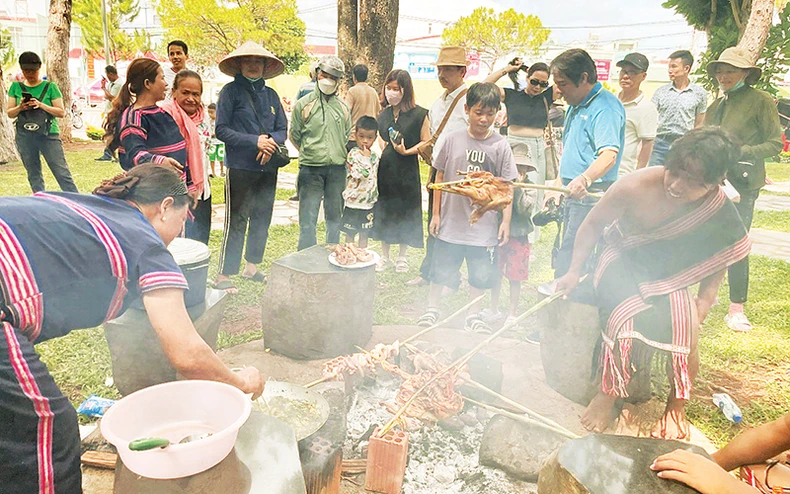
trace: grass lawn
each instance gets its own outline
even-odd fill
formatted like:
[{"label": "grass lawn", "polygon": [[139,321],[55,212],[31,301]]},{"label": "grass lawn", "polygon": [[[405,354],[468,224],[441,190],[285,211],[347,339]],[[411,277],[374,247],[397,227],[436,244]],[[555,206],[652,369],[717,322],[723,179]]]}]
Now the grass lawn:
[{"label": "grass lawn", "polygon": [[[790,264],[754,255],[751,266],[751,286],[748,312],[756,328],[749,334],[736,334],[727,329],[722,319],[726,311],[727,285],[722,286],[719,296],[720,305],[715,307],[702,329],[700,342],[702,367],[689,412],[691,420],[720,446],[744,427],[730,424],[710,402],[710,394],[724,387],[742,407],[745,423],[749,425],[761,424],[790,411],[790,297],[786,289],[790,280]],[[107,378],[111,377],[110,355],[101,328],[73,331],[67,336],[37,345],[37,349],[49,367],[57,383],[75,405],[92,393],[107,397],[118,397],[117,389],[107,385]],[[403,283],[416,275],[423,251],[410,249],[407,257],[411,268],[409,273],[397,274],[391,271],[379,275],[374,308],[374,323],[379,324],[401,324],[413,322],[426,305],[427,287],[408,287]],[[241,293],[232,298],[223,326],[218,345],[223,348],[259,338],[263,332],[261,328],[233,331],[234,323],[249,317],[249,312],[257,312],[265,286],[235,277]],[[118,165],[95,162],[96,149],[67,151],[67,158],[78,186],[83,191],[91,190],[101,179],[117,174]],[[261,268],[267,270],[273,261],[295,250],[298,238],[298,226],[292,225],[271,227],[266,253]],[[555,229],[547,227],[534,250],[538,259],[532,266],[529,285],[533,286],[551,279],[549,260]],[[30,192],[19,162],[0,166],[0,195],[25,195]],[[765,214],[761,212],[755,217],[755,226],[788,230],[790,213]],[[788,166],[771,164],[768,173],[776,181],[790,181]],[[448,309],[462,305],[467,295],[464,288],[443,302]],[[224,180],[218,177],[212,180],[215,202],[223,202]],[[535,301],[535,290],[525,288],[521,307],[526,308]],[[216,254],[221,240],[221,232],[213,231],[209,246]],[[277,190],[277,199],[288,199],[294,190]],[[297,165],[293,162],[281,171],[297,173]],[[428,167],[422,166],[423,181],[427,179]],[[216,263],[210,266],[210,277],[216,273]],[[47,184],[54,184],[54,179],[47,173]],[[323,237],[323,225],[319,225],[319,240]],[[504,304],[507,299],[506,287],[502,295]]]}]

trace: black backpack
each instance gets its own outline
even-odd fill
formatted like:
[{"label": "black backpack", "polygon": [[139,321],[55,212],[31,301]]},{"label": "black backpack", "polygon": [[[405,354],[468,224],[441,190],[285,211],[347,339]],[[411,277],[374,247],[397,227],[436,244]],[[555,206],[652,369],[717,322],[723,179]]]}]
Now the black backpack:
[{"label": "black backpack", "polygon": [[[42,109],[30,109],[19,113],[16,122],[16,126],[17,132],[21,132],[27,135],[36,135],[45,136],[49,134],[52,122],[54,117]],[[47,82],[38,99],[39,101],[43,100],[49,90],[50,82]]]}]

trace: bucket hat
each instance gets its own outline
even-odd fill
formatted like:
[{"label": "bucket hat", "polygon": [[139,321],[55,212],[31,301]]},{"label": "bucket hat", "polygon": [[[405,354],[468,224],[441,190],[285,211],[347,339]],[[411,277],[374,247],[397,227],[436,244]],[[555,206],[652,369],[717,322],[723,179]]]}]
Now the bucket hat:
[{"label": "bucket hat", "polygon": [[762,70],[751,62],[747,51],[739,47],[731,47],[724,50],[717,60],[709,63],[706,68],[708,74],[712,79],[716,79],[715,75],[718,67],[723,64],[738,68],[747,70],[748,72],[744,82],[749,85],[755,84],[761,78]]},{"label": "bucket hat", "polygon": [[468,64],[464,47],[454,46],[441,47],[437,60],[434,64],[438,67],[443,66],[449,66],[466,67]]},{"label": "bucket hat", "polygon": [[516,165],[520,167],[527,167],[528,170],[537,170],[533,162],[529,146],[525,143],[521,142],[518,142],[511,145],[511,149],[513,153]]},{"label": "bucket hat", "polygon": [[264,79],[270,79],[284,73],[284,63],[272,53],[253,41],[247,41],[235,50],[223,58],[219,63],[219,70],[227,75],[233,77],[241,72],[239,61],[240,57],[260,57],[266,60],[263,76]]},{"label": "bucket hat", "polygon": [[317,69],[339,79],[345,78],[345,64],[339,57],[331,55],[327,55],[318,60]]}]

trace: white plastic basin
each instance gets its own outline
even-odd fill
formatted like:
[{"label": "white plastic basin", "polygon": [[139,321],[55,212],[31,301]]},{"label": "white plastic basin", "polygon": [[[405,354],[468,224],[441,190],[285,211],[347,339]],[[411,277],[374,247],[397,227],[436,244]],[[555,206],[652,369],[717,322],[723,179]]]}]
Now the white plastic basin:
[{"label": "white plastic basin", "polygon": [[[115,446],[125,466],[135,474],[154,479],[171,479],[189,476],[205,471],[223,460],[233,448],[240,428],[248,419],[251,409],[251,400],[235,387],[219,382],[195,380],[185,380],[156,385],[133,393],[120,400],[105,412],[101,425],[102,436]],[[131,451],[127,445],[133,440],[148,437],[164,437],[172,443],[169,447],[143,451]],[[176,444],[186,436],[211,432],[210,437],[183,444]]]}]

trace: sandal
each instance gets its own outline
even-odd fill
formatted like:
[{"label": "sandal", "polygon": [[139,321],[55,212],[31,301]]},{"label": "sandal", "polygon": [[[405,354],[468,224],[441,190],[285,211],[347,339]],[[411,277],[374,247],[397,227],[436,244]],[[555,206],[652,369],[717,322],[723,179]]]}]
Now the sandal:
[{"label": "sandal", "polygon": [[229,294],[234,294],[238,292],[238,290],[233,281],[229,280],[222,280],[224,281],[219,281],[212,284],[212,289],[220,290],[224,291]]},{"label": "sandal", "polygon": [[266,284],[268,280],[267,276],[260,272],[261,271],[257,271],[251,276],[242,275],[242,278],[255,282]]},{"label": "sandal", "polygon": [[395,266],[395,272],[398,273],[404,273],[408,272],[409,268],[407,261],[405,257],[399,257]]},{"label": "sandal", "polygon": [[428,308],[424,314],[417,320],[417,325],[421,327],[429,327],[435,325],[438,321],[439,315],[440,317],[440,312],[438,308]]},{"label": "sandal", "polygon": [[389,258],[381,257],[379,261],[376,264],[375,271],[378,272],[382,272],[390,268],[394,265],[393,261]]},{"label": "sandal", "polygon": [[483,334],[491,334],[492,331],[489,325],[481,318],[479,314],[475,314],[467,317],[465,321],[465,325],[464,330],[476,333]]},{"label": "sandal", "polygon": [[752,325],[746,316],[743,312],[738,312],[733,314],[725,316],[724,320],[727,324],[730,329],[737,332],[747,332],[752,329]]},{"label": "sandal", "polygon": [[[503,326],[508,326],[516,322],[517,318],[516,316],[508,316],[505,320]],[[512,331],[516,331],[518,328],[518,326],[514,326],[509,329]]]}]

